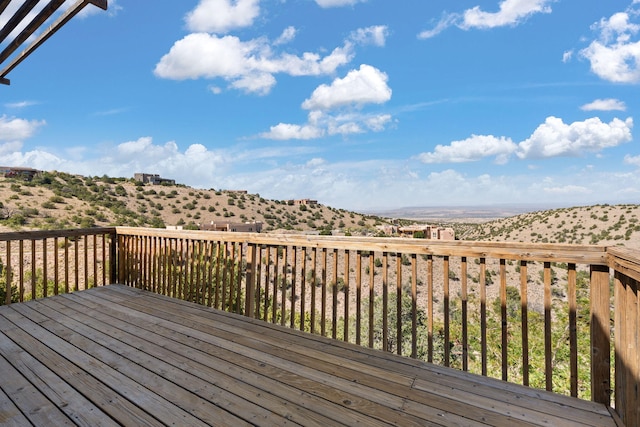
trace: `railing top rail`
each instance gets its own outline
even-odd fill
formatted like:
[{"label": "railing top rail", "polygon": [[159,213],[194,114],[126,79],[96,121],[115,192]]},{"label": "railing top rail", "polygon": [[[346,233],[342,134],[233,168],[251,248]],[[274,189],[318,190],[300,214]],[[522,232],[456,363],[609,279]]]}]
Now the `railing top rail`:
[{"label": "railing top rail", "polygon": [[640,281],[640,251],[622,247],[611,247],[607,249],[609,267],[614,270],[622,273],[637,281]]},{"label": "railing top rail", "polygon": [[595,245],[545,244],[507,242],[447,241],[439,241],[427,239],[397,238],[325,236],[288,234],[219,232],[190,230],[171,230],[129,227],[116,227],[117,234],[122,235],[157,237],[211,241],[221,241],[276,246],[295,246],[345,250],[411,253],[440,256],[455,256],[495,258],[516,260],[560,262],[599,265],[607,265],[607,247]]},{"label": "railing top rail", "polygon": [[116,227],[99,227],[97,228],[72,229],[54,230],[39,230],[29,231],[7,232],[0,233],[0,241],[38,240],[41,240],[47,238],[74,237],[90,235],[116,234]]}]

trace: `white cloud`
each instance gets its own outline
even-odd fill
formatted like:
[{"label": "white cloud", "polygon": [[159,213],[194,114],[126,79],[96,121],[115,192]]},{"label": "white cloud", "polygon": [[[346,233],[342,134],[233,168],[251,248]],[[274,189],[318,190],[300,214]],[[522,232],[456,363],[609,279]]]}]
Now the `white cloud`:
[{"label": "white cloud", "polygon": [[[388,76],[375,68],[364,64],[357,70],[352,70],[343,78],[337,78],[329,85],[322,85],[315,89],[310,98],[303,102],[302,108],[311,110],[308,115],[308,124],[302,125],[281,123],[271,127],[269,131],[258,135],[263,138],[280,140],[297,139],[304,140],[320,138],[326,135],[347,135],[363,133],[368,131],[379,132],[383,131],[392,120],[391,114],[367,114],[360,111],[366,104],[382,104],[389,100],[392,92],[386,82]],[[340,109],[340,113],[330,115],[329,110]]]},{"label": "white cloud", "polygon": [[32,101],[21,101],[17,102],[9,103],[4,104],[6,108],[13,109],[20,109],[29,107],[34,105],[38,105],[39,103],[40,102]]},{"label": "white cloud", "polygon": [[563,185],[565,186],[548,187],[542,188],[545,193],[556,195],[561,195],[574,196],[577,194],[591,194],[591,190],[586,187],[578,185]]},{"label": "white cloud", "polygon": [[591,70],[602,79],[619,83],[640,83],[640,41],[632,41],[633,36],[636,36],[640,29],[640,25],[630,22],[631,17],[636,17],[635,13],[620,12],[613,15],[608,19],[603,18],[591,27],[599,32],[599,39],[595,40],[586,48],[580,51],[581,56],[590,61]]},{"label": "white cloud", "polygon": [[357,70],[352,70],[343,79],[337,78],[329,85],[322,85],[315,89],[310,98],[303,102],[302,108],[313,110],[326,110],[347,105],[361,105],[373,103],[378,104],[384,103],[390,99],[392,92],[387,83],[388,78],[386,74],[371,66],[364,64]]},{"label": "white cloud", "polygon": [[531,15],[539,13],[551,13],[551,7],[548,5],[554,0],[505,0],[500,3],[499,12],[486,12],[481,10],[479,6],[466,10],[463,14],[463,21],[460,26],[464,29],[479,28],[485,29],[512,25],[516,25],[530,17]]},{"label": "white cloud", "polygon": [[232,29],[243,28],[252,25],[254,21],[260,14],[259,0],[200,0],[196,8],[187,14],[185,18],[186,23],[189,30],[196,32],[225,33]]},{"label": "white cloud", "polygon": [[318,5],[323,8],[338,7],[354,5],[361,2],[365,2],[368,0],[315,0]]},{"label": "white cloud", "polygon": [[0,117],[0,142],[5,142],[22,141],[32,136],[38,129],[46,124],[46,121],[29,120],[17,118],[10,118],[4,115]]},{"label": "white cloud", "polygon": [[582,156],[587,152],[598,152],[606,148],[615,147],[632,139],[631,130],[633,126],[633,121],[631,117],[623,121],[616,118],[609,123],[604,123],[598,118],[591,118],[584,121],[565,124],[561,119],[554,117],[548,117],[545,122],[536,129],[530,138],[520,143],[517,155],[520,159],[535,158],[544,158],[562,156]]},{"label": "white cloud", "polygon": [[624,159],[624,163],[627,164],[635,166],[640,168],[640,156],[637,156],[625,155]]},{"label": "white cloud", "polygon": [[264,138],[278,140],[284,140],[297,139],[302,140],[315,139],[324,136],[324,131],[316,127],[307,125],[305,126],[281,123],[271,127],[269,132],[260,135]]},{"label": "white cloud", "polygon": [[625,103],[619,100],[615,99],[607,98],[609,99],[597,99],[591,102],[580,107],[582,111],[625,111],[626,107]]},{"label": "white cloud", "polygon": [[473,135],[469,138],[461,141],[453,141],[449,146],[437,145],[434,152],[423,153],[417,156],[424,163],[455,163],[477,161],[486,157],[495,157],[496,163],[501,164],[505,163],[508,159],[510,155],[516,151],[517,146],[510,138],[480,135]]},{"label": "white cloud", "polygon": [[381,26],[372,26],[358,29],[352,32],[350,38],[355,42],[363,45],[372,44],[379,47],[383,47],[385,45],[388,34],[388,27],[380,25]]},{"label": "white cloud", "polygon": [[154,72],[158,77],[177,80],[206,78],[210,79],[221,78],[230,82],[231,86],[250,92],[265,94],[276,84],[274,73],[283,73],[295,76],[324,75],[334,73],[337,68],[350,62],[353,57],[353,45],[345,42],[345,46],[334,49],[331,53],[323,57],[317,54],[308,52],[298,56],[285,53],[279,54],[274,53],[267,40],[262,38],[244,41],[234,36],[219,37],[205,33],[191,33],[175,43],[167,54],[162,57],[156,66]]},{"label": "white cloud", "polygon": [[562,62],[565,63],[569,62],[572,58],[574,53],[573,50],[568,50],[570,51],[566,51],[563,53]]},{"label": "white cloud", "polygon": [[460,141],[454,141],[449,145],[437,145],[434,151],[419,154],[417,158],[424,163],[455,163],[477,161],[487,157],[495,157],[496,164],[505,164],[514,153],[519,159],[529,159],[565,156],[578,157],[588,152],[597,153],[606,148],[615,147],[632,139],[631,130],[633,126],[633,119],[629,118],[624,121],[616,118],[609,123],[604,123],[598,118],[591,118],[584,121],[565,124],[561,119],[550,116],[535,130],[531,137],[521,142],[516,145],[510,138],[487,135],[473,135],[468,139]]},{"label": "white cloud", "polygon": [[526,20],[531,16],[538,13],[551,13],[551,7],[548,5],[555,0],[503,0],[499,5],[499,11],[495,12],[488,12],[481,10],[478,5],[461,13],[457,13],[445,14],[443,17],[433,29],[424,31],[419,33],[418,37],[424,39],[433,37],[449,27],[454,25],[464,30],[475,29],[488,29],[506,26],[515,26]]},{"label": "white cloud", "polygon": [[279,45],[286,44],[290,42],[295,39],[297,32],[296,28],[292,26],[288,26],[282,33],[274,42],[274,45]]}]

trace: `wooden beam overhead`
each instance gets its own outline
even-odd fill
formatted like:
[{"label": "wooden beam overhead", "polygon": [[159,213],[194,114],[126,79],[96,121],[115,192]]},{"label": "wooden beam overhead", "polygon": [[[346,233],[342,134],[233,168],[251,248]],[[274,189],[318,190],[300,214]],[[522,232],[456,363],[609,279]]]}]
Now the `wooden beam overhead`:
[{"label": "wooden beam overhead", "polygon": [[[5,76],[39,47],[50,37],[83,9],[90,4],[105,10],[107,9],[107,0],[78,0],[58,17],[54,23],[42,31],[40,35],[20,53],[13,58],[11,62],[0,71],[0,84],[7,84],[11,83]],[[24,28],[9,44],[0,54],[0,65],[4,62],[61,7],[65,0],[50,0],[47,4]],[[0,31],[0,42],[6,38],[26,17],[39,0],[26,0]],[[0,12],[8,6],[9,0],[0,0]]]}]

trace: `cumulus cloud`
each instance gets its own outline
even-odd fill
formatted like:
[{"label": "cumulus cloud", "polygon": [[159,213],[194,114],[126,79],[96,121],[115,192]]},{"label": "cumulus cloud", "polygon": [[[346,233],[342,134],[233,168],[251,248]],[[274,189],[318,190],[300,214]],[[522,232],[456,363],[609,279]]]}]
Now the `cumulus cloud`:
[{"label": "cumulus cloud", "polygon": [[584,121],[565,124],[561,119],[550,116],[542,123],[529,138],[517,144],[507,137],[497,137],[490,135],[475,135],[463,141],[454,141],[449,145],[437,145],[434,151],[419,154],[417,158],[424,163],[453,163],[477,161],[489,157],[494,157],[497,164],[505,164],[513,154],[522,159],[547,158],[564,156],[577,157],[589,152],[598,152],[628,142],[632,139],[631,130],[633,126],[633,121],[631,117],[623,121],[616,118],[609,123],[604,123],[598,118],[591,118]]},{"label": "cumulus cloud", "polygon": [[10,118],[4,115],[0,117],[0,142],[7,142],[22,141],[31,137],[38,129],[46,124],[46,121],[29,120],[18,118]]},{"label": "cumulus cloud", "polygon": [[584,121],[565,124],[561,119],[554,117],[548,117],[545,122],[536,129],[530,138],[520,143],[517,155],[520,159],[531,158],[543,158],[563,156],[579,157],[588,152],[598,152],[606,148],[615,147],[632,139],[631,130],[633,126],[633,119],[628,117],[625,121],[615,118],[609,123],[604,123],[598,118],[591,118]]},{"label": "cumulus cloud", "polygon": [[271,127],[269,132],[261,134],[262,137],[275,140],[288,140],[293,139],[304,140],[315,139],[324,136],[325,132],[317,127],[308,125],[304,126],[282,123]]},{"label": "cumulus cloud", "polygon": [[391,98],[392,91],[387,84],[388,76],[384,73],[374,67],[364,64],[357,70],[352,70],[343,78],[337,78],[329,85],[322,85],[315,89],[310,98],[303,102],[302,108],[312,110],[326,110],[351,104],[360,105],[368,104],[372,103],[379,104],[386,102]]},{"label": "cumulus cloud", "polygon": [[185,18],[188,30],[195,32],[225,33],[233,29],[242,28],[252,25],[254,21],[260,14],[259,0],[200,0],[196,8],[187,14]]},{"label": "cumulus cloud", "polygon": [[590,61],[591,71],[604,80],[620,83],[640,83],[640,41],[634,39],[640,29],[640,25],[630,21],[637,17],[637,13],[629,11],[616,13],[609,18],[603,18],[592,26],[592,29],[598,32],[598,38],[591,42],[589,46],[580,51],[580,55]]},{"label": "cumulus cloud", "polygon": [[352,43],[347,43],[323,57],[318,54],[308,52],[298,56],[285,53],[278,54],[273,51],[267,39],[261,38],[245,41],[233,36],[220,37],[206,33],[191,33],[175,43],[167,54],[162,57],[156,66],[154,72],[158,77],[177,80],[205,78],[221,78],[229,81],[231,86],[249,92],[265,94],[277,83],[274,74],[283,73],[295,76],[312,76],[333,74],[337,68],[350,62],[354,56]]},{"label": "cumulus cloud", "polygon": [[338,7],[355,5],[355,4],[363,2],[365,2],[368,0],[315,0],[318,5],[323,8]]},{"label": "cumulus cloud", "polygon": [[[271,127],[269,131],[258,135],[263,138],[280,140],[297,139],[305,140],[314,139],[328,135],[348,135],[362,133],[369,131],[378,132],[383,131],[392,120],[391,114],[368,114],[361,111],[364,106],[370,104],[381,104],[387,102],[391,97],[392,92],[387,83],[387,78],[386,74],[371,66],[364,64],[357,70],[352,70],[343,78],[337,78],[329,85],[322,85],[315,89],[310,98],[303,102],[302,108],[310,111],[308,115],[308,124],[302,125],[281,123]],[[336,113],[331,113],[330,110],[340,110]]]},{"label": "cumulus cloud", "polygon": [[597,99],[591,102],[580,107],[582,111],[615,111],[613,110],[621,111],[625,111],[626,107],[625,103],[619,100],[615,99],[607,98],[609,99]]},{"label": "cumulus cloud", "polygon": [[624,163],[627,164],[635,166],[640,168],[640,156],[636,156],[626,155],[624,158]]},{"label": "cumulus cloud", "polygon": [[422,153],[417,157],[424,163],[455,163],[476,161],[486,157],[495,157],[496,163],[501,164],[505,163],[510,155],[516,151],[517,146],[510,138],[479,135],[472,135],[472,137],[461,141],[453,141],[449,146],[437,145],[434,152]]},{"label": "cumulus cloud", "polygon": [[555,0],[504,0],[500,3],[498,12],[488,12],[481,10],[478,5],[461,13],[446,14],[433,29],[421,32],[418,37],[424,39],[433,37],[451,26],[456,26],[461,29],[465,30],[476,29],[489,29],[497,27],[512,26],[516,26],[527,19],[534,14],[543,13],[551,13],[550,3]]},{"label": "cumulus cloud", "polygon": [[284,30],[278,38],[274,41],[274,45],[279,45],[286,44],[290,42],[295,39],[297,32],[296,28],[292,26],[289,26]]},{"label": "cumulus cloud", "polygon": [[386,39],[388,36],[388,27],[380,25],[378,26],[372,26],[358,29],[352,32],[350,38],[355,42],[359,44],[364,45],[371,44],[379,47],[383,47],[386,43]]}]

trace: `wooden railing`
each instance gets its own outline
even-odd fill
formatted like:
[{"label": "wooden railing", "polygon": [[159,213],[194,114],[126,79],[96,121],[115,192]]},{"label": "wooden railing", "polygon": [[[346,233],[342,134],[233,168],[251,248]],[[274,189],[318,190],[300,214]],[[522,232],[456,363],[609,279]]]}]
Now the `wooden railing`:
[{"label": "wooden railing", "polygon": [[[640,379],[638,285],[640,278],[640,253],[620,247],[479,242],[444,242],[416,239],[369,238],[178,231],[120,227],[109,229],[2,234],[6,250],[1,253],[6,280],[20,286],[17,301],[114,281],[301,330],[506,380],[612,405],[627,426],[640,425],[638,390]],[[38,265],[51,265],[51,259],[59,260],[56,268],[48,267],[41,275],[50,290],[38,292]],[[31,246],[58,252],[41,260]],[[69,249],[69,254],[61,255],[62,247]]]},{"label": "wooden railing", "polygon": [[0,233],[0,303],[8,304],[80,290],[116,282],[115,228],[86,229]]}]

